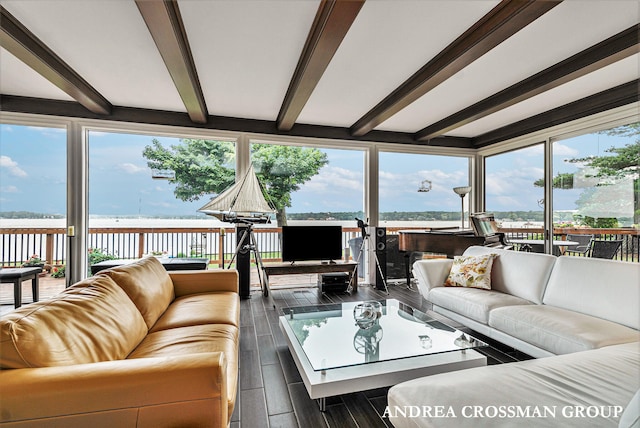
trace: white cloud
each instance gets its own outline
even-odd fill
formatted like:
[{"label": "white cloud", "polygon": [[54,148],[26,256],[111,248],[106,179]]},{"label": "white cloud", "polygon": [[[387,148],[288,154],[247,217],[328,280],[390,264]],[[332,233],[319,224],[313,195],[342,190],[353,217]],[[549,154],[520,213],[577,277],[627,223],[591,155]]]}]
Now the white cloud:
[{"label": "white cloud", "polygon": [[1,191],[4,193],[19,193],[19,189],[15,186],[11,185],[7,186],[0,187],[0,191]]},{"label": "white cloud", "polygon": [[562,155],[565,156],[570,156],[571,158],[575,158],[579,156],[579,151],[576,149],[563,144],[558,142],[557,142],[553,144],[553,152],[554,156]]},{"label": "white cloud", "polygon": [[145,167],[140,167],[134,164],[130,163],[125,163],[118,165],[118,167],[117,168],[129,174],[145,173],[149,170]]},{"label": "white cloud", "polygon": [[26,177],[28,174],[17,165],[19,164],[7,156],[3,155],[0,158],[0,168],[7,168],[10,174],[14,176],[21,177]]},{"label": "white cloud", "polygon": [[363,184],[363,178],[361,173],[343,168],[337,167],[326,166],[320,173],[304,184],[304,190],[312,192],[324,193],[329,192],[361,191]]}]

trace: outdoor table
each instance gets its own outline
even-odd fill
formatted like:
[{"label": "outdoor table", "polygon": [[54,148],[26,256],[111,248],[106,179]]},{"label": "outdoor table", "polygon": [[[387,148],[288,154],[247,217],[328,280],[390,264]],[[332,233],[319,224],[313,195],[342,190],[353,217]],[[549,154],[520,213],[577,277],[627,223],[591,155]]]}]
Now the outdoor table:
[{"label": "outdoor table", "polygon": [[[520,245],[520,251],[532,251],[533,247],[538,247],[540,248],[544,246],[545,240],[541,239],[509,239],[509,243]],[[579,245],[580,243],[576,241],[562,240],[552,240],[552,245],[555,247],[567,247]]]},{"label": "outdoor table", "polygon": [[37,302],[39,298],[39,281],[38,283],[39,274],[43,271],[42,267],[26,267],[22,268],[4,268],[0,269],[0,283],[14,283],[14,307],[17,308],[21,306],[22,302],[22,282],[31,279],[32,281],[32,291],[33,301]]}]

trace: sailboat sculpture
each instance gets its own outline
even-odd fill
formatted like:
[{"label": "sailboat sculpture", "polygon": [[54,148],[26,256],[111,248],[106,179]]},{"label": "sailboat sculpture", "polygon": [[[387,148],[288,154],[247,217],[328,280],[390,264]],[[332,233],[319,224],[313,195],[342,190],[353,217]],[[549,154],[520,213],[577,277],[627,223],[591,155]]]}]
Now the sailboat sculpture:
[{"label": "sailboat sculpture", "polygon": [[269,214],[276,212],[272,206],[265,198],[261,185],[256,175],[252,163],[243,178],[203,206],[198,211],[215,217],[225,222],[236,223],[270,223],[270,218]]}]

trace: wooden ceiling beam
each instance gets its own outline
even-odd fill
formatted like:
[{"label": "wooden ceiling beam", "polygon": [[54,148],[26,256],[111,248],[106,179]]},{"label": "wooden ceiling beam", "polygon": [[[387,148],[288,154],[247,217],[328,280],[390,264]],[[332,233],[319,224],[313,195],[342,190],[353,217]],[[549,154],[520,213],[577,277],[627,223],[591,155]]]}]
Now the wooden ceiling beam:
[{"label": "wooden ceiling beam", "polygon": [[538,73],[439,121],[424,128],[416,133],[415,138],[419,141],[427,141],[451,130],[467,124],[530,98],[614,63],[634,54],[640,52],[639,36],[640,32],[640,25],[635,25]]},{"label": "wooden ceiling beam", "polygon": [[325,71],[345,36],[351,27],[366,0],[323,0],[320,4],[300,57],[277,118],[277,126],[279,130],[288,131],[293,127],[298,117]]},{"label": "wooden ceiling beam", "polygon": [[472,138],[473,143],[476,148],[484,147],[541,130],[623,106],[638,102],[640,98],[640,80],[636,79],[609,89],[525,119]]},{"label": "wooden ceiling beam", "polygon": [[191,120],[195,123],[206,123],[208,116],[206,105],[184,25],[182,20],[177,1],[173,0],[152,1],[142,0],[136,0],[136,4],[146,24],[170,74]]},{"label": "wooden ceiling beam", "polygon": [[105,98],[54,52],[3,7],[0,5],[0,45],[13,55],[70,96],[83,106],[93,113],[104,115],[110,114],[112,106]]},{"label": "wooden ceiling beam", "polygon": [[351,132],[357,136],[364,135],[398,112],[406,107],[516,33],[554,7],[560,4],[562,0],[537,1],[533,0],[503,0],[488,13],[425,65],[366,114],[351,126]]}]

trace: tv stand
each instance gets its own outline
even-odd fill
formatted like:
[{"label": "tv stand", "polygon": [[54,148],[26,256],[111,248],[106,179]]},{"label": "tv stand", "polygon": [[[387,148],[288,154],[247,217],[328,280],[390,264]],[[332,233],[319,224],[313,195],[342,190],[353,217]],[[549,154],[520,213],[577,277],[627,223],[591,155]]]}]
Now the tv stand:
[{"label": "tv stand", "polygon": [[276,275],[306,274],[317,273],[315,274],[342,272],[347,272],[351,275],[350,279],[353,279],[353,291],[357,292],[357,263],[352,261],[348,262],[338,261],[325,262],[315,261],[303,261],[305,262],[289,263],[291,262],[267,264],[263,265],[265,284],[263,291],[265,298],[269,293],[269,276]]}]

